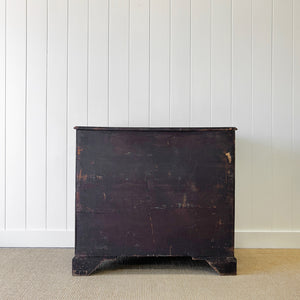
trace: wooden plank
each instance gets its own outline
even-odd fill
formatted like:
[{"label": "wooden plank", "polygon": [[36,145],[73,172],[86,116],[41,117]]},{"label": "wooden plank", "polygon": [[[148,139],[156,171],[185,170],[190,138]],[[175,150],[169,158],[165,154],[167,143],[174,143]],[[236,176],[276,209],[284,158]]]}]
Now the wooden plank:
[{"label": "wooden plank", "polygon": [[129,126],[149,126],[149,0],[130,0],[130,6],[129,47],[130,51],[129,56],[129,114],[128,118]]},{"label": "wooden plank", "polygon": [[89,23],[88,42],[89,46],[88,53],[88,124],[98,126],[108,126],[108,4],[108,0],[89,0]]},{"label": "wooden plank", "polygon": [[75,130],[72,128],[77,125],[86,125],[88,112],[87,109],[87,70],[88,22],[88,2],[84,0],[75,0],[69,2],[69,20],[68,51],[68,129],[67,138],[68,144],[67,175],[67,229],[73,229],[75,225],[75,216],[74,212],[75,208],[74,198],[75,192],[75,169],[76,135]]},{"label": "wooden plank", "polygon": [[[242,230],[251,228],[253,216],[252,215],[252,145],[250,141],[252,140],[252,13],[251,0],[236,0],[232,2],[233,21],[232,26],[232,55],[233,59],[232,64],[232,116],[233,124],[238,127],[236,146],[236,161],[237,165],[236,172],[236,219],[237,229]],[[231,104],[227,104],[229,108]]]},{"label": "wooden plank", "polygon": [[292,0],[274,0],[273,30],[273,66],[272,71],[273,80],[272,84],[273,106],[272,116],[273,120],[272,133],[273,157],[273,190],[274,194],[272,203],[273,213],[273,230],[290,230],[292,223],[291,219],[292,205],[291,199],[292,185],[292,106],[292,72],[293,68],[292,17]]},{"label": "wooden plank", "polygon": [[26,221],[26,180],[25,176],[26,172],[25,150],[26,138],[26,123],[25,119],[26,109],[26,0],[11,0],[6,3],[7,20],[6,27],[6,94],[6,188],[6,229],[24,229]]},{"label": "wooden plank", "polygon": [[192,0],[191,3],[191,113],[191,126],[210,126],[211,122],[211,56],[211,0]]},{"label": "wooden plank", "polygon": [[272,0],[262,1],[258,0],[254,0],[252,8],[253,10],[252,26],[253,30],[252,47],[252,64],[253,68],[252,72],[253,86],[252,94],[253,102],[253,131],[252,144],[253,150],[252,154],[253,172],[253,223],[250,227],[257,230],[272,230],[272,208],[273,203],[272,182],[272,106],[271,83],[272,57],[271,59],[272,47]]},{"label": "wooden plank", "polygon": [[66,228],[66,167],[67,163],[66,159],[67,155],[67,83],[67,23],[68,15],[67,0],[53,0],[48,2],[48,63],[47,86],[47,229],[62,229]]},{"label": "wooden plank", "polygon": [[6,129],[6,67],[6,12],[6,0],[0,0],[0,230],[4,230],[6,225],[5,223],[6,215],[6,199],[5,201],[6,193],[5,189],[6,165],[6,155],[5,151],[6,147],[6,135],[5,137]]},{"label": "wooden plank", "polygon": [[300,1],[294,1],[293,4],[293,164],[292,183],[293,187],[292,192],[292,229],[300,231],[300,184],[299,186],[300,178],[300,172],[299,174],[300,166],[300,100],[299,102],[300,96],[300,17]]},{"label": "wooden plank", "polygon": [[231,115],[231,39],[231,24],[232,20],[231,11],[231,0],[216,0],[212,2],[212,19],[211,40],[212,38],[211,51],[211,108],[212,126],[230,126],[232,122]]},{"label": "wooden plank", "polygon": [[129,75],[129,70],[128,66],[129,58],[129,0],[118,0],[110,2],[109,14],[109,126],[128,126],[128,95],[129,89],[128,85]]},{"label": "wooden plank", "polygon": [[149,52],[150,59],[150,126],[169,126],[169,103],[170,95],[169,91],[170,77],[169,71],[170,63],[169,59],[170,43],[169,31],[170,31],[170,0],[150,0],[150,54]]},{"label": "wooden plank", "polygon": [[170,122],[171,126],[189,126],[190,120],[190,64],[191,63],[190,50],[191,43],[190,36],[190,2],[188,1],[175,0],[171,2],[171,24],[170,37],[171,41],[170,48],[170,71]]},{"label": "wooden plank", "polygon": [[47,39],[47,0],[27,0],[27,108],[26,119],[27,123],[26,130],[26,134],[27,140],[26,145],[27,177],[26,181],[27,185],[26,193],[27,203],[27,229],[44,229],[46,226],[46,77],[47,59],[46,55]]}]

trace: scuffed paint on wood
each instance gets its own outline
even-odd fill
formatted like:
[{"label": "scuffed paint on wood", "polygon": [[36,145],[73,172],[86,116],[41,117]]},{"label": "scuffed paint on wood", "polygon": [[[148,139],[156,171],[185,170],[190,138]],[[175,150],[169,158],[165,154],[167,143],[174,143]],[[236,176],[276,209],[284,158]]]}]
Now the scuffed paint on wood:
[{"label": "scuffed paint on wood", "polygon": [[234,246],[234,152],[235,128],[176,128],[169,129],[153,128],[99,128],[77,127],[76,193],[76,234],[75,257],[73,261],[73,274],[82,275],[89,275],[98,268],[103,260],[116,258],[120,256],[189,256],[195,259],[206,259],[220,273],[235,274]]}]

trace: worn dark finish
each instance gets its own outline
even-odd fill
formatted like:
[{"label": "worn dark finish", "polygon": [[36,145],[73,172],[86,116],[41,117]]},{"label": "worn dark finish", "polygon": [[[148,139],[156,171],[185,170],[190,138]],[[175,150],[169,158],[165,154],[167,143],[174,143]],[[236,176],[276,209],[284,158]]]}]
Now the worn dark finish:
[{"label": "worn dark finish", "polygon": [[119,128],[77,127],[76,182],[76,235],[75,256],[73,260],[73,275],[89,275],[97,269],[103,261],[121,256],[189,256],[195,259],[205,260],[220,274],[236,274],[236,260],[234,256],[234,181],[235,145],[235,128]]}]

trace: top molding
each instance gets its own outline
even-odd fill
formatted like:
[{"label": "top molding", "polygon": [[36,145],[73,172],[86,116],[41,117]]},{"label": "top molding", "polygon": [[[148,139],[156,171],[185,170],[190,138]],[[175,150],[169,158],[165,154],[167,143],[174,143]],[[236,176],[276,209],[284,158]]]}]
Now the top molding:
[{"label": "top molding", "polygon": [[75,126],[74,129],[79,130],[87,130],[94,131],[98,130],[107,131],[234,131],[238,129],[235,127],[102,127],[82,126]]}]

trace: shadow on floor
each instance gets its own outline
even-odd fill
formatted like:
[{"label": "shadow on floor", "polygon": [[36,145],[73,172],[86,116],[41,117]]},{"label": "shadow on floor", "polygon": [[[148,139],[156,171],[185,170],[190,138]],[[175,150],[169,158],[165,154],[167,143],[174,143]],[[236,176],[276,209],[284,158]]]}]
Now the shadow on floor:
[{"label": "shadow on floor", "polygon": [[115,273],[112,271],[121,270],[128,270],[127,274],[150,274],[157,273],[164,274],[162,273],[173,274],[191,273],[193,274],[197,273],[214,275],[218,276],[216,272],[204,261],[200,260],[199,261],[193,260],[189,257],[120,257],[114,261],[110,261],[104,262],[101,266],[101,268],[91,275],[111,274]]}]

